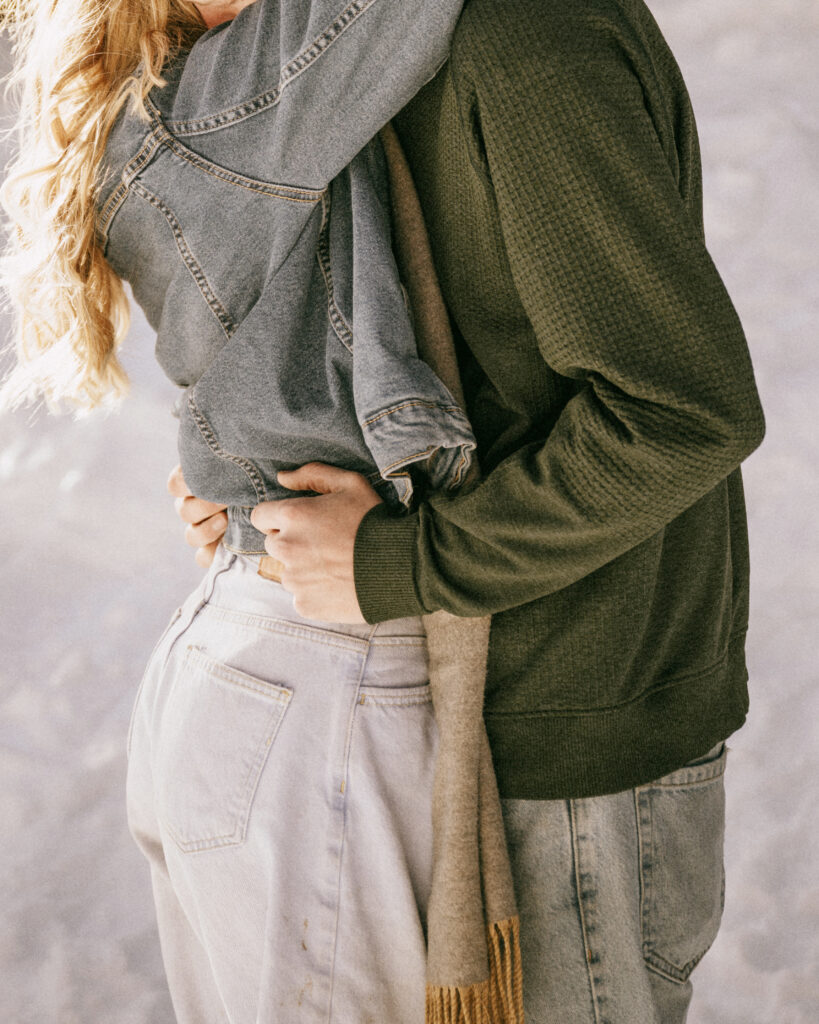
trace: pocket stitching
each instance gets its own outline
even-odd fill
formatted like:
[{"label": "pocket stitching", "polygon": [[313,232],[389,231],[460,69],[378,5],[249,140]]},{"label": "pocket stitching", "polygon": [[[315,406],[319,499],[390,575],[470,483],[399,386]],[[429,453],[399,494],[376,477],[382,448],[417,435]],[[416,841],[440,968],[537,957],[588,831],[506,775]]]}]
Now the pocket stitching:
[{"label": "pocket stitching", "polygon": [[433,699],[429,688],[426,693],[419,693],[402,696],[378,695],[370,691],[361,693],[357,702],[358,706],[383,707],[406,707],[419,706],[431,703]]},{"label": "pocket stitching", "polygon": [[639,790],[662,789],[677,789],[700,785],[716,781],[724,775],[726,769],[728,748],[724,746],[720,754],[709,761],[699,764],[688,766],[684,766],[656,780],[638,787]]},{"label": "pocket stitching", "polygon": [[215,661],[209,657],[199,648],[190,644],[186,650],[185,661],[196,661],[211,674],[233,685],[267,697],[280,703],[287,704],[292,694],[291,689],[272,683],[267,683],[239,670]]},{"label": "pocket stitching", "polygon": [[698,954],[681,970],[657,954],[644,951],[644,959],[647,969],[674,982],[685,983],[694,969],[708,951],[710,945]]},{"label": "pocket stitching", "polygon": [[269,729],[261,736],[245,777],[237,791],[242,794],[238,800],[239,809],[236,813],[236,824],[232,832],[186,840],[182,838],[172,824],[163,817],[163,824],[181,852],[190,853],[241,845],[246,837],[252,806],[265,765],[292,695],[292,691],[276,684],[268,684],[236,669],[231,668],[211,659],[195,646],[188,645],[182,667],[189,662],[195,662],[210,675],[229,684],[266,698],[282,708]]},{"label": "pocket stitching", "polygon": [[248,459],[226,451],[221,445],[211,425],[197,404],[194,395],[194,388],[188,395],[187,408],[191,417],[209,450],[218,458],[231,462],[244,472],[254,489],[258,503],[266,501],[268,496],[263,477],[255,463]]},{"label": "pocket stitching", "polygon": [[[657,938],[652,936],[650,915],[653,908],[652,891],[649,868],[654,846],[652,835],[651,790],[674,789],[709,786],[721,779],[725,769],[727,747],[711,762],[691,768],[692,773],[704,769],[708,772],[685,782],[665,784],[658,781],[636,788],[634,792],[639,856],[638,867],[640,898],[640,921],[643,958],[647,968],[657,974],[677,983],[685,983],[697,965],[712,946],[714,940],[682,966],[672,963],[654,949]],[[720,906],[724,907],[724,890],[725,880],[723,866],[721,887]]]},{"label": "pocket stitching", "polygon": [[159,211],[165,219],[173,234],[180,256],[191,274],[205,302],[224,333],[228,341],[236,330],[236,325],[211,286],[200,264],[187,243],[180,222],[169,206],[158,196],[152,192],[138,179],[134,179],[129,186],[130,190]]},{"label": "pocket stitching", "polygon": [[331,200],[328,192],[321,197],[323,219],[317,245],[316,254],[317,261],[323,276],[328,299],[328,317],[335,335],[349,353],[353,353],[354,339],[353,331],[343,314],[336,301],[329,243],[330,207]]}]

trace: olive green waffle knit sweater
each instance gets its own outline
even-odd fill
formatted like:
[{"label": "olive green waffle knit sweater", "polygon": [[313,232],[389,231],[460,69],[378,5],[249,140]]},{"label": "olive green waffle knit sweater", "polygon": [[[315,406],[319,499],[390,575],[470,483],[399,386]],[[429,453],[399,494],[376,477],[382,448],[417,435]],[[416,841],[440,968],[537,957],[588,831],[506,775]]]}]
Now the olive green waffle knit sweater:
[{"label": "olive green waffle knit sweater", "polygon": [[739,464],[763,438],[763,420],[743,330],[704,244],[699,154],[694,119],[681,74],[648,9],[638,0],[473,0],[465,7],[448,64],[399,117],[398,127],[420,194],[443,291],[455,328],[468,409],[478,441],[484,480],[466,496],[433,496],[408,517],[393,517],[380,505],[366,515],[356,537],[355,570],[359,603],[369,622],[443,608],[464,617],[493,613],[484,715],[502,796],[526,798],[577,797],[621,790],[659,776],[702,754],[741,725],[748,710],[744,645],[748,608],[747,534]]}]

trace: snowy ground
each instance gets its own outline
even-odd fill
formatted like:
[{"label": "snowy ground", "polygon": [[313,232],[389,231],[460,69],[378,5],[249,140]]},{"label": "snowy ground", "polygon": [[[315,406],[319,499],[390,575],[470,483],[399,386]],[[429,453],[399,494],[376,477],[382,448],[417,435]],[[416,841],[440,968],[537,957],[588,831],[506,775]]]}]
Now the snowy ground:
[{"label": "snowy ground", "polygon": [[[141,668],[168,614],[200,576],[180,535],[163,482],[175,458],[172,392],[152,364],[150,332],[137,320],[127,352],[134,393],[120,415],[77,423],[19,415],[0,420],[0,492],[2,499],[0,622],[0,819],[5,823],[0,848],[0,1020],[13,1024],[171,1024],[143,865],[127,833],[123,814],[124,734]],[[768,438],[746,467],[754,571],[750,652],[752,715],[733,740],[728,780],[727,907],[720,938],[694,976],[695,994],[688,1024],[815,1024],[819,1019],[819,913],[817,797],[819,694],[814,643],[819,596],[815,516],[819,507],[819,356],[816,351],[819,166],[819,9],[813,0],[648,0],[686,75],[702,134],[708,244],[746,326],[768,419]]]}]

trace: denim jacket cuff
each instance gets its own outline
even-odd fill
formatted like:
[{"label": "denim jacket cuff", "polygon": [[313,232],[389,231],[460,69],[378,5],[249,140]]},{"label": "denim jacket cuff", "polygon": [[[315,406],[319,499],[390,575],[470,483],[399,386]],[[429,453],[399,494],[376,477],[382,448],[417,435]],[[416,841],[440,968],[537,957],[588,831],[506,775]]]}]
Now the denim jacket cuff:
[{"label": "denim jacket cuff", "polygon": [[357,598],[363,615],[369,624],[391,619],[423,614],[428,611],[418,600],[415,585],[415,562],[419,524],[417,514],[397,515],[390,512],[386,504],[379,504],[368,511],[359,526],[354,544],[354,575]]}]

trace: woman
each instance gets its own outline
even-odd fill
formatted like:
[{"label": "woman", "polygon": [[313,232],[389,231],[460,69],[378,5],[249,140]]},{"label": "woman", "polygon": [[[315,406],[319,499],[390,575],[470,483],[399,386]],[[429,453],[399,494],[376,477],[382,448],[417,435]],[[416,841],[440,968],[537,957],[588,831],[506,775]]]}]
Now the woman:
[{"label": "woman", "polygon": [[202,584],[177,611],[150,659],[135,706],[129,739],[128,810],[132,833],[150,862],[164,959],[176,1013],[180,1022],[325,1021],[415,1022],[424,1015],[425,907],[431,879],[431,768],[437,738],[429,700],[424,630],[420,618],[346,627],[302,618],[281,586],[258,574],[265,547],[249,516],[256,503],[290,495],[276,474],[316,459],[356,471],[373,483],[372,500],[407,507],[416,485],[457,486],[466,471],[475,440],[449,391],[416,356],[411,325],[390,247],[384,157],[373,136],[441,65],[461,4],[452,0],[266,0],[192,4],[171,0],[22,0],[13,6],[23,95],[20,153],[3,192],[17,235],[5,265],[5,281],[17,309],[18,365],[3,389],[6,403],[39,396],[90,408],[123,393],[126,381],[114,353],[128,326],[124,278],[157,334],[157,359],[180,388],[180,456],[185,478],[197,496],[229,507],[226,542]]}]

